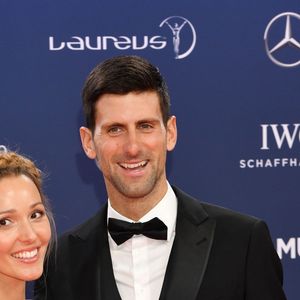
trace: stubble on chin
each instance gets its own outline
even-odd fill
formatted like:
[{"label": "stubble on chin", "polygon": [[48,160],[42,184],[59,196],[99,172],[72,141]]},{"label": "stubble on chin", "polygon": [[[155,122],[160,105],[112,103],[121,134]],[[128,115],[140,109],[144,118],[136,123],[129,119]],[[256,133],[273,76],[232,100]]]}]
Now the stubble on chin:
[{"label": "stubble on chin", "polygon": [[146,196],[152,192],[155,187],[158,180],[157,176],[152,176],[144,180],[129,183],[125,182],[120,178],[119,177],[115,177],[111,179],[111,183],[116,191],[120,194],[126,198],[131,199],[137,199],[146,197]]}]

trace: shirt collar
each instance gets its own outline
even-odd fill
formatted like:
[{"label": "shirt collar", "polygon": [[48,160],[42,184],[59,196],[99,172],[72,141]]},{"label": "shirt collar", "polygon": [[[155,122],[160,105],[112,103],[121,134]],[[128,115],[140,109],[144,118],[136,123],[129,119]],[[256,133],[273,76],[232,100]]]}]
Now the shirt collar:
[{"label": "shirt collar", "polygon": [[[167,240],[169,241],[172,235],[175,230],[176,219],[177,215],[177,199],[175,194],[169,183],[167,182],[168,187],[167,191],[165,195],[158,204],[154,207],[145,215],[138,222],[146,222],[150,220],[155,217],[158,217],[167,226],[168,230],[168,235]],[[107,218],[115,218],[121,220],[129,222],[136,222],[122,215],[112,208],[112,207],[108,198],[108,209]]]}]

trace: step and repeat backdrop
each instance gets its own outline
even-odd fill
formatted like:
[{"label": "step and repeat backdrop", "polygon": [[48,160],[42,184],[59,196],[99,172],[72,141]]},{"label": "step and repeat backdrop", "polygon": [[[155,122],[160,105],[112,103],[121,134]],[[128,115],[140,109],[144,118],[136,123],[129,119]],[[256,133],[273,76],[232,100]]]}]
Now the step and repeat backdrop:
[{"label": "step and repeat backdrop", "polygon": [[111,56],[129,54],[143,56],[159,67],[168,84],[172,102],[172,113],[177,116],[179,135],[177,147],[168,157],[168,180],[201,200],[223,206],[262,218],[268,223],[274,243],[284,268],[284,286],[288,300],[298,300],[300,296],[300,153],[300,0],[276,0],[178,1],[64,0],[32,0],[28,1],[0,0],[0,58],[1,62],[0,117],[0,144],[31,156],[46,173],[45,190],[52,203],[59,234],[82,222],[97,211],[106,200],[106,193],[101,175],[94,162],[86,158],[81,148],[78,128],[84,124],[81,107],[81,89],[86,76],[95,65]]}]

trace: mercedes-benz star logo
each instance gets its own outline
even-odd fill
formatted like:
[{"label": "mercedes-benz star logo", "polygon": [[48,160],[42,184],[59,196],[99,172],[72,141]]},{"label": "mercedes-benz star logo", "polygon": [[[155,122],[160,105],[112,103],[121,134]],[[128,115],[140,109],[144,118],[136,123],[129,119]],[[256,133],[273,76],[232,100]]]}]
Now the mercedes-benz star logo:
[{"label": "mercedes-benz star logo", "polygon": [[[170,29],[172,33],[173,37],[173,46],[175,57],[175,59],[181,59],[187,57],[193,50],[195,46],[196,42],[196,32],[191,22],[185,18],[180,16],[171,16],[163,20],[159,26],[160,27],[167,25]],[[192,34],[192,39],[190,47],[185,51],[182,54],[180,50],[181,42],[181,32],[182,28],[186,25],[189,26]]]},{"label": "mercedes-benz star logo", "polygon": [[[281,48],[289,46],[294,47],[300,50],[300,46],[299,41],[293,36],[292,32],[291,19],[295,18],[300,21],[300,15],[296,13],[290,12],[286,12],[278,15],[273,18],[269,23],[266,28],[264,35],[265,46],[268,57],[277,65],[284,67],[294,67],[300,65],[300,58],[298,61],[290,63],[280,61],[274,54],[278,52]],[[270,48],[269,41],[269,35],[270,29],[275,22],[281,18],[286,18],[285,25],[285,33],[283,38]],[[300,57],[300,51],[299,52]]]}]

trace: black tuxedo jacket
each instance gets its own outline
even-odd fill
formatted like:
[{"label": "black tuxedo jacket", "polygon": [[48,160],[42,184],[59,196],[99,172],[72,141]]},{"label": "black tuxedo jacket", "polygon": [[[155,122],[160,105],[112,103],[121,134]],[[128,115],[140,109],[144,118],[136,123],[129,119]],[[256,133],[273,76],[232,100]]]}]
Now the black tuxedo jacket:
[{"label": "black tuxedo jacket", "polygon": [[[282,271],[281,264],[273,246],[266,224],[261,220],[247,216],[219,207],[199,202],[173,186],[178,202],[178,209],[175,238],[168,264],[161,293],[160,300],[263,300],[286,300],[282,287]],[[42,300],[121,300],[114,278],[107,234],[107,204],[96,215],[72,231],[65,234],[59,239],[57,254],[52,256],[49,262],[45,267],[44,274],[35,287],[35,299]]]}]

